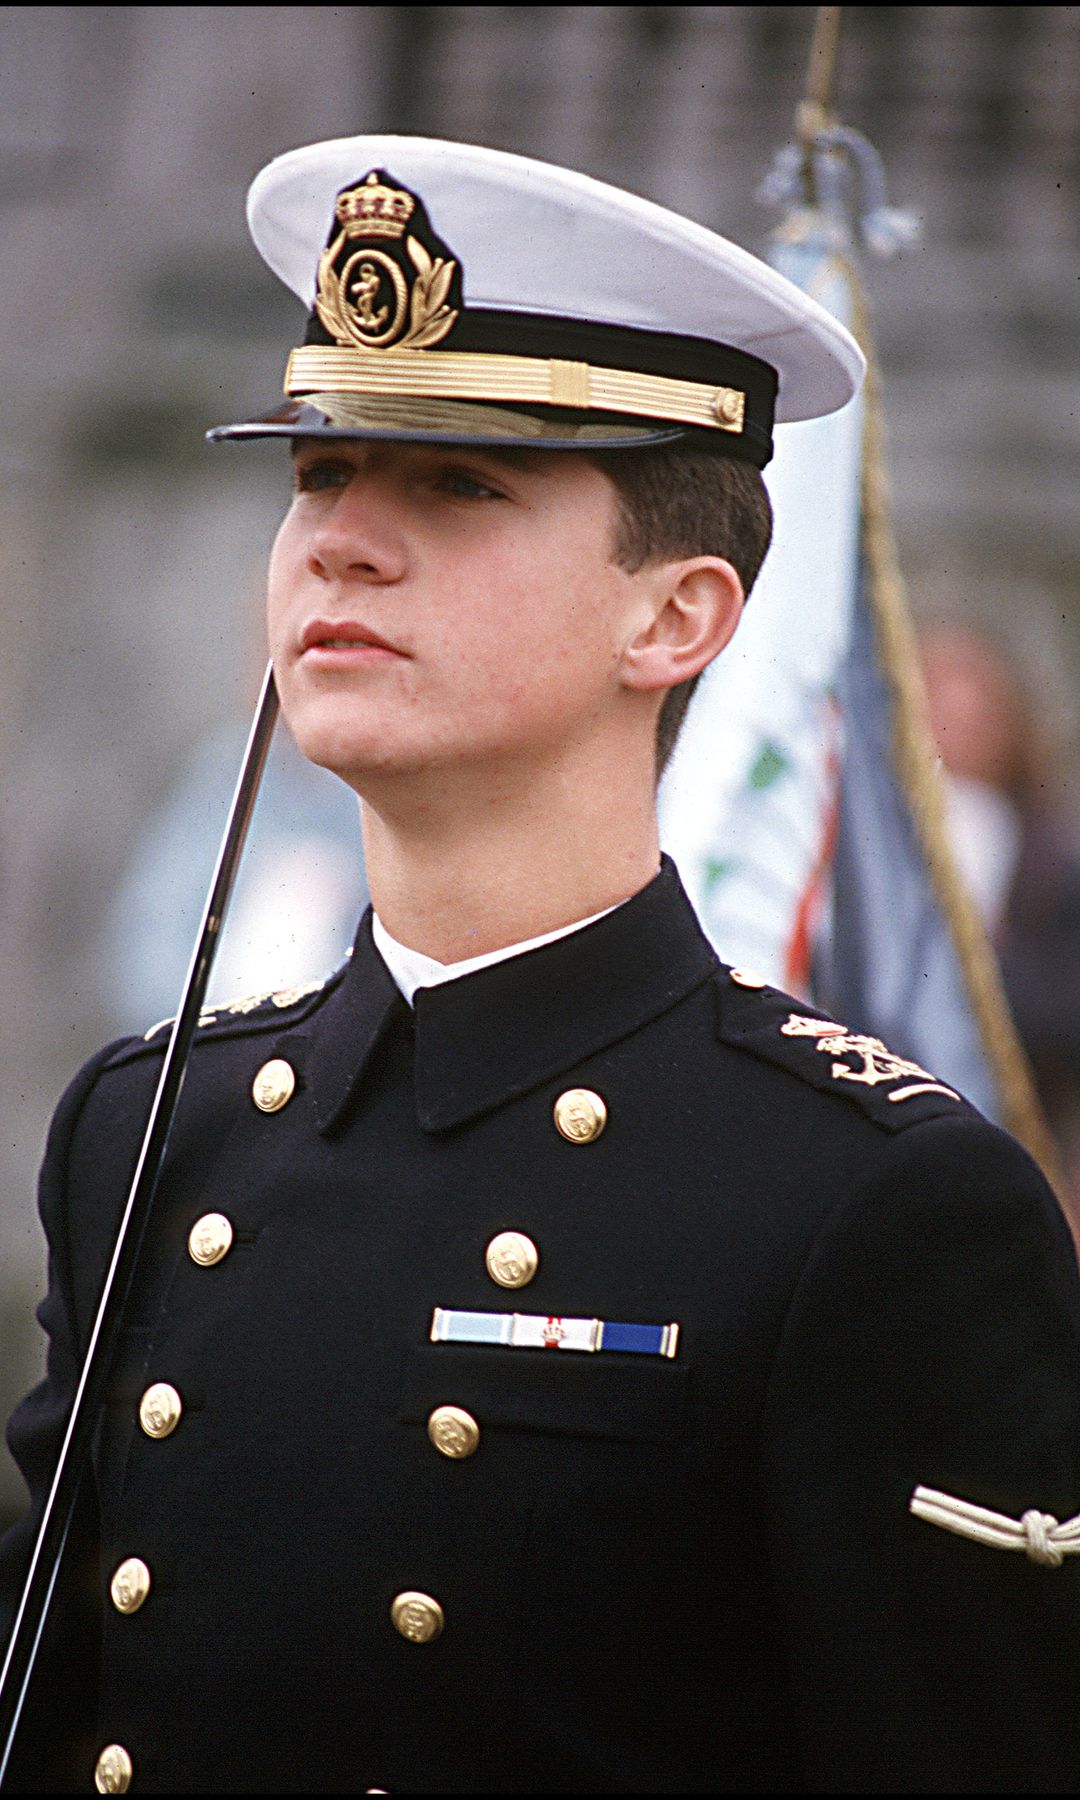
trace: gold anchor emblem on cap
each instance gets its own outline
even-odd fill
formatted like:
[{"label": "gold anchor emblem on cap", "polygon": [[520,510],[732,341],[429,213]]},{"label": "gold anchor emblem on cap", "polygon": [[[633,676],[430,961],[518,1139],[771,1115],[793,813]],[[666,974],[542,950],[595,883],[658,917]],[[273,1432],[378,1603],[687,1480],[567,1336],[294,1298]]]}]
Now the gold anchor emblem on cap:
[{"label": "gold anchor emblem on cap", "polygon": [[[431,254],[417,235],[405,235],[416,208],[416,199],[408,190],[387,185],[373,169],[359,184],[338,194],[334,217],[340,229],[319,260],[315,307],[321,321],[338,346],[354,346],[363,351],[380,351],[390,347],[420,349],[442,341],[459,315],[448,303],[456,261]],[[412,267],[372,242],[392,244],[404,239],[404,248]]]}]

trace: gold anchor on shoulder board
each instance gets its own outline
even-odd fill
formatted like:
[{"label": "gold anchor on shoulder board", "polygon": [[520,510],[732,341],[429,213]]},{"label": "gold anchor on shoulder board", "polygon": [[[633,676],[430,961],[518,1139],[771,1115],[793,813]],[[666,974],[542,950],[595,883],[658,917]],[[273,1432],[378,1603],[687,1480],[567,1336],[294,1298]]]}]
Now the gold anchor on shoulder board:
[{"label": "gold anchor on shoulder board", "polygon": [[960,1098],[955,1091],[936,1080],[931,1073],[915,1062],[890,1051],[881,1040],[867,1035],[850,1033],[841,1024],[792,1013],[780,1029],[783,1035],[815,1038],[817,1050],[838,1058],[853,1054],[863,1060],[860,1068],[839,1060],[833,1062],[831,1072],[834,1079],[850,1081],[872,1087],[907,1076],[916,1077],[916,1081],[889,1094],[889,1102],[899,1102],[925,1093],[939,1093],[954,1099]]}]

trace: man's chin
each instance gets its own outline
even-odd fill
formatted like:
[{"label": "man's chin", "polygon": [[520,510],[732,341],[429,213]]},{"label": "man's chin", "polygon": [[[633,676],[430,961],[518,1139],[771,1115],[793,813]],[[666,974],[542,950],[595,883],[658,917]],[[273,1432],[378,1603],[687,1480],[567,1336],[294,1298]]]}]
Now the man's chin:
[{"label": "man's chin", "polygon": [[296,745],[307,760],[335,775],[365,799],[378,806],[380,798],[395,795],[422,803],[458,801],[474,786],[478,793],[519,785],[523,770],[545,760],[531,743],[518,743],[512,733],[467,743],[451,735],[429,734],[424,740],[404,734],[401,717],[384,718],[382,730],[374,722],[360,726],[354,714],[348,721],[336,721],[313,710],[285,714]]},{"label": "man's chin", "polygon": [[286,696],[281,710],[300,753],[311,763],[325,769],[354,787],[368,774],[391,772],[398,764],[411,762],[422,765],[422,757],[395,741],[395,735],[385,721],[382,729],[376,721],[358,717],[359,709],[354,703],[346,708],[329,706],[322,699],[318,705],[290,704]]},{"label": "man's chin", "polygon": [[437,763],[431,756],[413,747],[407,748],[383,741],[341,744],[314,737],[306,739],[300,732],[295,734],[298,747],[307,760],[336,776],[364,798],[372,797],[389,786],[420,781],[432,774]]}]

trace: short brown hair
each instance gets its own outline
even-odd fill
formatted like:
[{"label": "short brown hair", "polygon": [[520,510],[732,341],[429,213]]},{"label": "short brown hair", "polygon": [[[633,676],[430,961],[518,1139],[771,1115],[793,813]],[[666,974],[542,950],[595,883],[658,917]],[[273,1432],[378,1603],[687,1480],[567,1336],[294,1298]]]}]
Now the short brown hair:
[{"label": "short brown hair", "polygon": [[[619,517],[613,554],[617,563],[632,573],[652,562],[702,555],[717,555],[732,563],[748,595],[771,542],[772,508],[760,471],[754,466],[697,446],[674,445],[639,450],[592,452],[589,459],[611,480],[618,497]],[[670,689],[660,711],[657,736],[657,778],[670,759],[699,676]]]}]

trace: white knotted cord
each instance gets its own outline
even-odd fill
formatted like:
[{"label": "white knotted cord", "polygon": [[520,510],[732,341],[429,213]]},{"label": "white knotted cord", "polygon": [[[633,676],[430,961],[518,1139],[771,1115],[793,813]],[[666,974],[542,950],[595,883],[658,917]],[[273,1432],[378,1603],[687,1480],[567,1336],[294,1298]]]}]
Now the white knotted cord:
[{"label": "white knotted cord", "polygon": [[1080,1554],[1080,1515],[1061,1523],[1052,1515],[1031,1508],[1017,1520],[938,1491],[917,1485],[909,1504],[910,1513],[923,1520],[990,1547],[1022,1551],[1034,1562],[1045,1567],[1060,1568],[1066,1556]]}]

